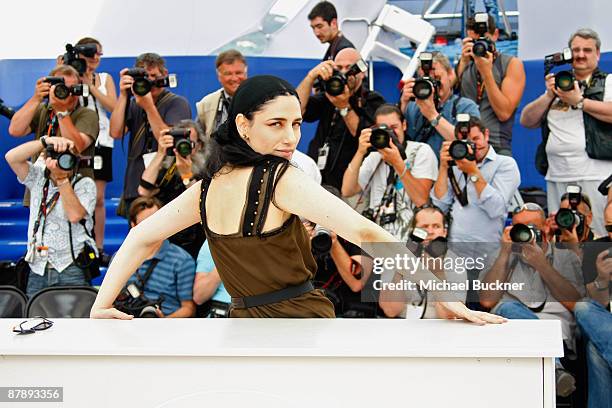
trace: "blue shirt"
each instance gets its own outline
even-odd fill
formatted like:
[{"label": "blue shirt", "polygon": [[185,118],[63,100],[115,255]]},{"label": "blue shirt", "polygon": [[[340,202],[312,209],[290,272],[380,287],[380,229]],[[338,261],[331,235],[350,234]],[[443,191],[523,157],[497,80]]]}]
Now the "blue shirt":
[{"label": "blue shirt", "polygon": [[[491,145],[482,163],[477,163],[482,176],[487,183],[479,198],[473,182],[467,180],[467,187],[468,204],[464,207],[456,199],[449,180],[446,195],[438,200],[432,187],[431,193],[432,203],[446,212],[450,209],[452,213],[452,223],[450,228],[449,241],[454,242],[469,242],[498,243],[501,238],[507,213],[507,205],[520,184],[520,174],[517,164],[513,158],[497,154]],[[466,180],[463,173],[456,166],[452,166],[453,172],[461,190],[466,184]]]},{"label": "blue shirt", "polygon": [[[210,273],[215,267],[211,252],[207,241],[205,241],[200,250],[198,254],[196,268],[197,273]],[[225,288],[222,282],[221,282],[212,297],[212,301],[213,300],[226,303],[231,303],[231,297]]]},{"label": "blue shirt", "polygon": [[[409,140],[421,142],[429,144],[439,161],[439,155],[444,138],[434,129],[432,134],[428,139],[423,132],[429,128],[429,121],[424,118],[415,102],[413,101],[408,103],[405,114],[407,122],[407,137]],[[478,107],[475,102],[470,99],[453,94],[445,103],[439,111],[446,120],[454,126],[456,123],[456,113],[466,113],[473,117],[480,117],[480,113]],[[455,104],[456,108],[452,108]]]},{"label": "blue shirt", "polygon": [[[183,249],[165,240],[159,250],[153,257],[159,260],[145,286],[144,291],[145,296],[150,300],[157,300],[160,295],[165,296],[161,307],[162,311],[166,316],[178,310],[181,306],[181,301],[192,300],[193,296],[193,286],[195,275],[195,263],[192,256]],[[144,262],[137,271],[143,279],[152,260],[150,259]],[[135,273],[129,280],[128,283],[138,283]]]}]

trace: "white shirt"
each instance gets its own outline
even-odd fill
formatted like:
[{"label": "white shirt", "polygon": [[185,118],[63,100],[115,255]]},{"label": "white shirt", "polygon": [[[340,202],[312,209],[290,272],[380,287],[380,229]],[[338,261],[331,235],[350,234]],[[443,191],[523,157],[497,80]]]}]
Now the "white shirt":
[{"label": "white shirt", "polygon": [[[364,160],[359,170],[358,182],[365,195],[369,194],[369,208],[374,209],[381,204],[387,185],[387,179],[391,170],[387,164],[383,162],[380,153],[372,151]],[[438,165],[436,156],[430,146],[424,143],[409,141],[406,147],[406,162],[410,167],[410,171],[413,177],[421,179],[428,179],[436,181],[438,173]],[[402,183],[398,180],[396,186],[399,198],[396,210],[397,222],[382,226],[398,239],[404,241],[408,238],[409,231],[405,228],[409,223],[413,215],[413,204]]]},{"label": "white shirt", "polygon": [[[87,108],[97,112],[99,119],[99,133],[96,142],[96,146],[99,145],[112,148],[114,145],[114,140],[109,133],[109,127],[110,123],[107,111],[104,108],[99,100],[95,99],[91,93],[89,94]],[[100,83],[97,89],[105,96],[107,93],[106,84],[109,74],[105,73],[99,73]],[[84,107],[83,99],[81,96],[81,103]]]},{"label": "white shirt", "polygon": [[312,158],[305,154],[297,150],[295,150],[291,159],[291,163],[298,167],[301,170],[313,179],[317,184],[321,184],[322,178],[320,171],[316,163]]},{"label": "white shirt", "polygon": [[[42,222],[37,232],[36,243],[28,245],[28,258],[33,255],[32,261],[28,262],[33,273],[43,276],[48,262],[60,273],[73,263],[70,246],[68,220],[65,213],[60,195],[58,201],[47,215],[44,227],[44,236]],[[32,238],[34,225],[37,219],[40,206],[43,196],[45,165],[42,155],[33,165],[29,163],[29,171],[24,180],[18,181],[30,189],[31,193],[28,233],[28,243],[33,242]],[[93,231],[93,214],[96,201],[96,188],[94,180],[88,177],[83,177],[74,186],[75,194],[87,212],[85,219],[88,230]],[[96,248],[96,242],[85,233],[83,226],[78,223],[72,223],[72,235],[73,253],[76,258],[83,249],[84,243],[88,242],[92,248]],[[34,247],[42,244],[48,247],[48,257],[40,257]],[[59,190],[50,181],[48,190],[47,201]]]},{"label": "white shirt", "polygon": [[[546,146],[549,166],[545,179],[552,182],[566,182],[582,180],[600,181],[612,173],[612,161],[593,159],[587,156],[583,109],[573,109],[556,98],[551,107],[547,116],[550,132]],[[605,85],[604,102],[612,101],[612,75],[607,75]]]}]

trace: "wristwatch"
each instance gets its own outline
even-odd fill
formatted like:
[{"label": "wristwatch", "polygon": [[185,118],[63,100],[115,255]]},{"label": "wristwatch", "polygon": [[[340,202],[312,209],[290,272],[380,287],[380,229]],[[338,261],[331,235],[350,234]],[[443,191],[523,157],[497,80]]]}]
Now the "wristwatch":
[{"label": "wristwatch", "polygon": [[472,183],[476,183],[480,178],[479,176],[474,174],[475,175],[471,175],[470,174],[469,179]]},{"label": "wristwatch", "polygon": [[56,115],[58,119],[61,119],[67,116],[69,116],[69,111],[59,111],[61,112],[56,112]]},{"label": "wristwatch", "polygon": [[585,100],[584,96],[582,96],[579,102],[575,105],[575,109],[577,109],[578,111],[578,109],[582,110],[584,105],[584,98]]},{"label": "wristwatch", "polygon": [[350,106],[347,106],[347,107],[339,109],[339,113],[341,117],[345,117],[349,112],[351,110]]},{"label": "wristwatch", "polygon": [[604,291],[609,289],[609,282],[608,285],[604,286],[600,283],[598,279],[596,279],[592,282],[594,282],[594,285],[597,291]]},{"label": "wristwatch", "polygon": [[434,127],[438,126],[442,117],[442,115],[440,112],[431,122],[430,120],[430,124]]},{"label": "wristwatch", "polygon": [[188,187],[191,182],[191,178],[183,178],[182,181],[184,185],[184,186]]}]

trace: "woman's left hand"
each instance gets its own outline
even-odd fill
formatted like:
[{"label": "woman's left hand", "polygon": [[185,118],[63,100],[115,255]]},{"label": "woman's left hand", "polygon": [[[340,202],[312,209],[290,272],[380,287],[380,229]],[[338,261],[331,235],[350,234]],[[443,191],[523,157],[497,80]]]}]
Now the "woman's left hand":
[{"label": "woman's left hand", "polygon": [[506,318],[496,315],[484,312],[470,310],[462,302],[439,302],[440,305],[449,312],[452,316],[475,323],[479,325],[492,324],[498,324],[507,322]]}]

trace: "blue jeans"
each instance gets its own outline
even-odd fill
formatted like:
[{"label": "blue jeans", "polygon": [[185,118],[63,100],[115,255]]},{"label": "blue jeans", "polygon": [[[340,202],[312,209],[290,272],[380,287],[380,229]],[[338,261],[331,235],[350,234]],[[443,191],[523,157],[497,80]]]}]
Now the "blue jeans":
[{"label": "blue jeans", "polygon": [[26,293],[28,297],[32,297],[37,292],[45,288],[55,286],[88,286],[83,269],[73,264],[69,266],[61,272],[59,272],[48,264],[43,277],[30,271],[28,281]]},{"label": "blue jeans", "polygon": [[598,303],[589,299],[584,301],[576,303],[574,311],[577,323],[584,337],[588,340],[586,348],[587,356],[589,391],[588,389],[588,408],[612,407],[612,315]]}]

